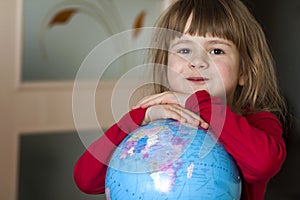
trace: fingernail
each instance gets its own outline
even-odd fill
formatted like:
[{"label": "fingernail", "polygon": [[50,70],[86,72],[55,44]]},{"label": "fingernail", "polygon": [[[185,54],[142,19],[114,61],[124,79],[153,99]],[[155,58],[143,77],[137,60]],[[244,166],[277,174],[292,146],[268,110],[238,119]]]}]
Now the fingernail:
[{"label": "fingernail", "polygon": [[206,129],[210,128],[209,127],[208,123],[204,123],[206,122],[202,123],[202,127]]}]

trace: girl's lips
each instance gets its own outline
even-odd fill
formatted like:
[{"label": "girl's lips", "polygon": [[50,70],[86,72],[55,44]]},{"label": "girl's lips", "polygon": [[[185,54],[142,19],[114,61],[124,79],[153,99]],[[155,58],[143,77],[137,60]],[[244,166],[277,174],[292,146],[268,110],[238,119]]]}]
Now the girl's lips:
[{"label": "girl's lips", "polygon": [[208,78],[202,77],[190,77],[186,78],[188,81],[197,82],[204,82],[208,80]]}]

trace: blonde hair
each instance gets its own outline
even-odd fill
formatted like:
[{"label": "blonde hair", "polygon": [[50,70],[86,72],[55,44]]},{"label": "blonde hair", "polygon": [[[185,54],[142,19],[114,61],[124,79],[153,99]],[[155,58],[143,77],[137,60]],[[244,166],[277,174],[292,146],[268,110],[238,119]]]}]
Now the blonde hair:
[{"label": "blonde hair", "polygon": [[262,28],[244,4],[239,0],[177,0],[161,17],[155,26],[159,28],[155,36],[154,41],[156,48],[151,49],[150,55],[152,63],[155,63],[153,76],[154,82],[163,84],[155,88],[157,93],[169,90],[164,86],[166,83],[166,67],[161,67],[161,65],[167,65],[168,61],[167,53],[169,42],[175,37],[179,37],[175,33],[170,36],[165,35],[163,29],[173,30],[182,34],[185,30],[187,21],[192,15],[192,20],[187,33],[191,35],[195,35],[204,36],[208,33],[214,36],[226,39],[232,41],[236,46],[240,54],[240,69],[243,76],[245,84],[236,88],[233,105],[239,111],[243,111],[243,114],[247,114],[244,108],[247,107],[253,112],[264,111],[268,111],[273,113],[284,122],[287,111],[284,100],[280,94],[276,76],[274,61],[268,45]]}]

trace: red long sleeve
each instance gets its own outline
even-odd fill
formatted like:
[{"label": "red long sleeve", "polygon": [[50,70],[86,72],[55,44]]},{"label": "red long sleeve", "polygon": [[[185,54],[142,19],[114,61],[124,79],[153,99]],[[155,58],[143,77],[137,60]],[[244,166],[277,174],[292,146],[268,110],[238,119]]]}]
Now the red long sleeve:
[{"label": "red long sleeve", "polygon": [[[243,116],[233,113],[228,106],[225,106],[219,98],[214,97],[210,97],[206,91],[197,91],[194,95],[190,96],[186,102],[186,107],[191,110],[199,114],[206,121],[210,124],[213,132],[219,131],[218,136],[228,153],[232,155],[240,169],[243,177],[243,195],[242,199],[262,200],[267,183],[280,169],[285,159],[286,155],[285,143],[282,137],[282,129],[281,124],[277,118],[272,114],[268,112],[261,112],[254,114],[250,114]],[[219,124],[222,126],[220,130]]]},{"label": "red long sleeve", "polygon": [[117,123],[107,130],[103,136],[93,143],[90,146],[79,159],[76,163],[74,169],[74,179],[79,189],[85,193],[94,194],[104,193],[105,189],[105,178],[106,174],[107,166],[112,155],[116,147],[126,136],[140,125],[145,115],[146,109],[139,108],[131,111],[127,114]]},{"label": "red long sleeve", "polygon": [[[220,99],[215,97],[210,97],[206,91],[198,91],[187,99],[186,104],[186,108],[198,114],[207,122],[211,125],[212,131],[216,133],[226,149],[234,158],[241,171],[243,179],[242,194],[241,200],[263,200],[267,182],[279,171],[286,156],[285,145],[282,136],[282,130],[281,125],[277,118],[272,114],[268,112],[261,112],[254,114],[250,114],[243,116],[233,113],[228,106],[224,105]],[[111,127],[102,137],[92,144],[76,163],[74,170],[74,174],[75,182],[82,191],[92,194],[103,193],[105,190],[105,177],[108,163],[116,147],[128,134],[138,127],[141,123],[145,115],[146,109],[139,108],[130,112],[126,115],[116,124]]]}]

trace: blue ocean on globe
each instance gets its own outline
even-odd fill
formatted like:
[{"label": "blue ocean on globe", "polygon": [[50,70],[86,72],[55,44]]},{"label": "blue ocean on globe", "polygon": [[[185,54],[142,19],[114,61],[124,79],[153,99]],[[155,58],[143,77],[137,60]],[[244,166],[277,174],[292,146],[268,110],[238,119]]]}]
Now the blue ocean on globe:
[{"label": "blue ocean on globe", "polygon": [[126,137],[117,148],[112,156],[106,175],[106,196],[107,200],[191,200],[235,200],[240,199],[241,189],[241,181],[239,171],[232,157],[226,151],[221,143],[214,140],[206,131],[181,124],[177,121],[173,120],[159,120],[150,123],[137,129]]}]

